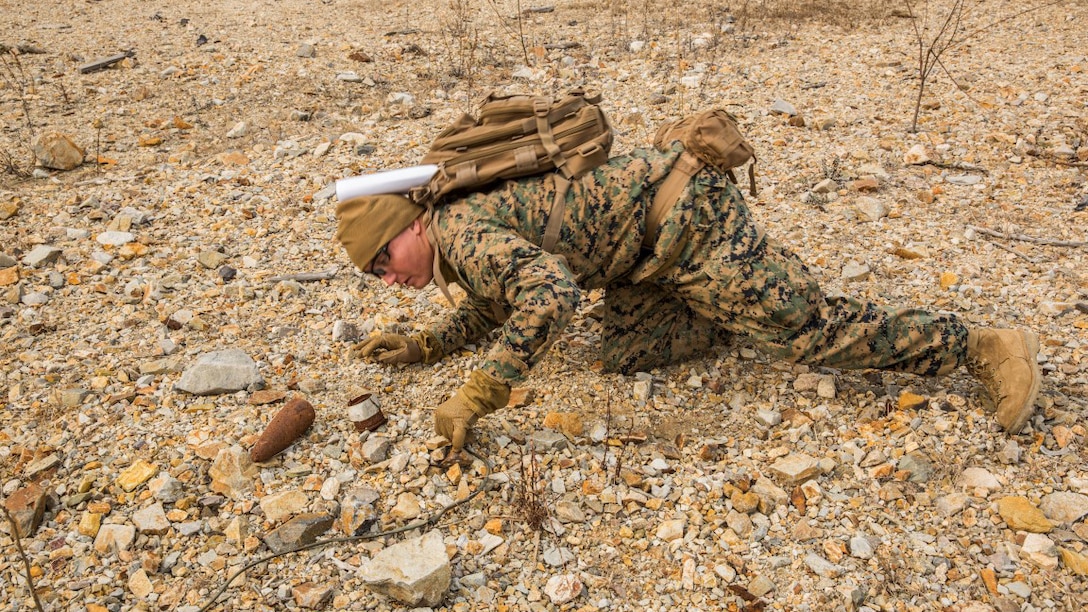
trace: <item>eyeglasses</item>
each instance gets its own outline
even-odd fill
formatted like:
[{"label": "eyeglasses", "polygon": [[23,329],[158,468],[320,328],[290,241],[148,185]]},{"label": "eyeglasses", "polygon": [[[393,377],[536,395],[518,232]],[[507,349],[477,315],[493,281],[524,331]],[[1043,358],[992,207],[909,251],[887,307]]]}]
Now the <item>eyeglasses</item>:
[{"label": "eyeglasses", "polygon": [[387,272],[385,269],[390,263],[390,256],[388,250],[389,243],[386,243],[378,250],[369,267],[367,272],[379,278],[381,278],[385,276]]}]

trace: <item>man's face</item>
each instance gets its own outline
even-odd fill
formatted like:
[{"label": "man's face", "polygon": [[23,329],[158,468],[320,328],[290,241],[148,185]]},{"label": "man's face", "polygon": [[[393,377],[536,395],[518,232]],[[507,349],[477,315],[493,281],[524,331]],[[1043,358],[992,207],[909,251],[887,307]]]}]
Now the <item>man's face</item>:
[{"label": "man's face", "polygon": [[433,250],[426,235],[425,228],[418,218],[382,248],[365,271],[380,278],[388,285],[399,284],[421,289],[431,282],[433,275]]}]

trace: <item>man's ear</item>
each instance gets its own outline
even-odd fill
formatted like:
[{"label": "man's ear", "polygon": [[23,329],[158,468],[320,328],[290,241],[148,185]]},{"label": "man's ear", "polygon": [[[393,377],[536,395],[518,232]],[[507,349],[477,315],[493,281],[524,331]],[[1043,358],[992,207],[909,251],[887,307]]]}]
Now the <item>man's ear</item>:
[{"label": "man's ear", "polygon": [[410,227],[412,233],[418,235],[422,235],[425,231],[425,227],[420,218],[416,218]]}]

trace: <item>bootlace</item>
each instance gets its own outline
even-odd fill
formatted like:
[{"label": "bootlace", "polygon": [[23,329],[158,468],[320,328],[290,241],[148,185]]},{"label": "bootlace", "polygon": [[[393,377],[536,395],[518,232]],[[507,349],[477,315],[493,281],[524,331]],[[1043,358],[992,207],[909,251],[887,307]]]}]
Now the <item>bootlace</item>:
[{"label": "bootlace", "polygon": [[998,382],[996,374],[997,368],[985,360],[971,357],[967,361],[967,369],[974,377],[980,381],[990,395],[996,408],[1007,396],[1003,391],[1002,386]]}]

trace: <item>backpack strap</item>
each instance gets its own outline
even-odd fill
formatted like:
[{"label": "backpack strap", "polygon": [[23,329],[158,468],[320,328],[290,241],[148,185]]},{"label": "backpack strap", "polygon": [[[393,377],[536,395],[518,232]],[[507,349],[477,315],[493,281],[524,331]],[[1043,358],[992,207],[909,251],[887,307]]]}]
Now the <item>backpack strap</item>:
[{"label": "backpack strap", "polygon": [[433,208],[428,208],[429,212],[426,233],[433,249],[433,256],[432,267],[433,279],[451,306],[455,306],[455,302],[449,289],[448,284],[441,270],[440,261],[440,244],[437,232],[434,228],[434,213]]},{"label": "backpack strap", "polygon": [[540,246],[545,251],[551,253],[559,237],[565,215],[566,195],[570,185],[570,179],[558,173],[554,175],[556,191],[543,238]]},{"label": "backpack strap", "polygon": [[566,159],[560,147],[556,142],[549,118],[549,111],[552,101],[547,97],[538,97],[533,99],[534,114],[541,143],[547,155],[557,169],[561,171],[565,177],[572,178],[566,166]]},{"label": "backpack strap", "polygon": [[642,244],[643,248],[652,249],[656,241],[662,218],[680,198],[685,187],[694,175],[703,168],[706,164],[687,151],[683,151],[678,158],[671,171],[662,182],[658,188],[650,208],[646,214],[646,229]]}]

